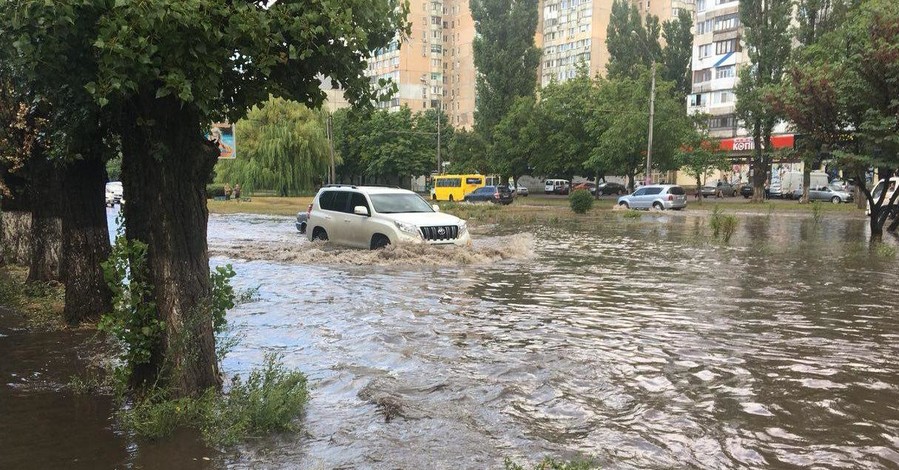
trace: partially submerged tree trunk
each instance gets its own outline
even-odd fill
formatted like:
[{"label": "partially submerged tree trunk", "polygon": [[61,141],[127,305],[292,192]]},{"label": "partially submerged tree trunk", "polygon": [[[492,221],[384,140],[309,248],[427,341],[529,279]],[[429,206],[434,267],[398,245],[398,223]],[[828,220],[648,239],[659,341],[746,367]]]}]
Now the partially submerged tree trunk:
[{"label": "partially submerged tree trunk", "polygon": [[803,166],[803,173],[802,192],[801,197],[799,202],[802,204],[806,204],[809,203],[809,193],[811,181],[811,168],[810,161],[806,160]]},{"label": "partially submerged tree trunk", "polygon": [[63,187],[66,197],[64,214],[62,218],[63,236],[63,266],[67,275],[66,282],[64,316],[69,323],[76,323],[89,319],[97,319],[103,314],[111,311],[111,293],[105,282],[101,264],[109,257],[110,249],[109,235],[105,207],[104,185],[105,177],[105,165],[98,157],[74,161],[66,172]]},{"label": "partially submerged tree trunk", "polygon": [[752,176],[753,195],[751,200],[754,204],[765,200],[765,183],[767,179],[768,167],[763,152],[762,143],[761,124],[759,120],[753,127],[755,130],[753,134],[754,149],[753,151],[752,166],[753,178]]},{"label": "partially submerged tree trunk", "polygon": [[60,182],[60,172],[53,162],[42,156],[35,156],[30,163],[29,174],[31,182],[31,231],[28,282],[63,281],[63,275],[61,267],[61,246],[62,232],[60,218],[62,211],[62,194]]},{"label": "partially submerged tree trunk", "polygon": [[131,103],[124,121],[128,126],[122,136],[123,151],[122,178],[127,202],[124,206],[127,238],[148,244],[148,279],[141,279],[152,286],[154,297],[159,319],[166,323],[161,343],[152,351],[150,363],[135,368],[132,378],[132,387],[156,383],[168,387],[174,397],[191,396],[221,384],[216,355],[212,321],[209,305],[210,293],[205,188],[218,154],[216,147],[204,139],[198,113],[188,106],[182,107],[172,98],[156,99],[151,93]]}]

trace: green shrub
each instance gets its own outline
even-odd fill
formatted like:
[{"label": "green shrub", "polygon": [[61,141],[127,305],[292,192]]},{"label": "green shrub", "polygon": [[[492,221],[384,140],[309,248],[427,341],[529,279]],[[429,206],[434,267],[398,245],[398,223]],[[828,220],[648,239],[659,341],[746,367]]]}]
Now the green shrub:
[{"label": "green shrub", "polygon": [[570,194],[569,199],[572,211],[579,214],[584,214],[592,208],[594,201],[593,196],[586,190],[576,190]]},{"label": "green shrub", "polygon": [[718,238],[720,234],[721,229],[723,212],[720,207],[717,205],[714,207],[711,215],[709,221],[710,226],[713,232],[713,237]]},{"label": "green shrub", "polygon": [[811,207],[812,205],[812,213],[814,222],[816,225],[819,224],[823,214],[823,208],[820,202],[816,200],[812,202]]},{"label": "green shrub", "polygon": [[224,184],[208,184],[206,186],[207,198],[222,197],[226,196]]},{"label": "green shrub", "polygon": [[721,230],[723,237],[723,241],[728,244],[732,236],[735,233],[738,222],[737,218],[733,215],[724,215],[721,219]]}]

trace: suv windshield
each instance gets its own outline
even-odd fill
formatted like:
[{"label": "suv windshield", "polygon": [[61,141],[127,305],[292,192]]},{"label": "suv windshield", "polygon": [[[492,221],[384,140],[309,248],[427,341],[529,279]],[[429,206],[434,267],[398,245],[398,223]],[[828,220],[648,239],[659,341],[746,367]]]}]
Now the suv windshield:
[{"label": "suv windshield", "polygon": [[433,212],[432,208],[426,201],[416,194],[370,194],[369,196],[376,212],[384,214],[399,213],[412,213]]}]

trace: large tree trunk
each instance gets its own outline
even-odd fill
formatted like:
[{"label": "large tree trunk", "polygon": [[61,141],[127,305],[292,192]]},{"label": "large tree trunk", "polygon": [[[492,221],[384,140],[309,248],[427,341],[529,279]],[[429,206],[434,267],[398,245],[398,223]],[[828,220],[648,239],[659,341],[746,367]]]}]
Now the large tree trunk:
[{"label": "large tree trunk", "polygon": [[[127,202],[124,206],[127,238],[148,244],[148,279],[141,280],[151,285],[159,319],[166,323],[161,343],[152,351],[150,363],[136,367],[132,377],[132,387],[158,383],[169,388],[174,397],[192,396],[221,383],[215,351],[215,342],[210,308],[209,263],[207,249],[207,212],[205,188],[217,157],[217,148],[204,139],[198,112],[170,98],[157,99],[150,94],[133,104],[125,118],[126,131],[122,139],[123,154],[122,179]],[[140,121],[155,123],[149,126]]]},{"label": "large tree trunk", "polygon": [[100,159],[93,158],[74,161],[66,173],[63,187],[65,195],[65,211],[62,218],[63,232],[63,261],[64,269],[67,274],[66,283],[64,316],[69,323],[77,323],[89,319],[97,319],[103,314],[111,311],[111,293],[105,282],[101,264],[109,257],[110,246],[104,195],[105,166]]},{"label": "large tree trunk", "polygon": [[803,167],[803,173],[802,192],[801,197],[799,202],[802,204],[806,204],[809,203],[809,194],[811,179],[810,175],[811,171],[811,166],[810,161],[805,161]]},{"label": "large tree trunk", "polygon": [[41,156],[36,156],[32,159],[30,168],[32,220],[31,225],[31,251],[29,265],[28,282],[63,281],[63,275],[61,267],[61,242],[62,234],[60,218],[62,212],[61,207],[63,195],[61,190],[60,179],[60,171],[53,162]]}]

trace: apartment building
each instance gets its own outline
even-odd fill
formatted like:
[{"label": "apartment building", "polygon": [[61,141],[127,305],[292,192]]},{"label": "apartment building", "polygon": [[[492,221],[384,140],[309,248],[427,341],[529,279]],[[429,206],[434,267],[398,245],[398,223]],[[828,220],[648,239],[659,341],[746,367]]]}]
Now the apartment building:
[{"label": "apartment building", "polygon": [[[744,53],[738,0],[696,0],[694,40],[692,66],[693,73],[692,94],[688,97],[687,108],[689,113],[704,113],[710,115],[709,124],[711,136],[721,139],[722,145],[735,156],[748,155],[754,146],[745,129],[741,127],[735,115],[736,107],[736,96],[735,92],[739,70],[749,64],[748,54]],[[775,130],[776,135],[772,143],[775,148],[792,147],[794,136],[787,134],[786,124],[781,124]]]},{"label": "apartment building", "polygon": [[374,84],[383,79],[389,79],[399,88],[390,101],[376,104],[382,109],[397,110],[406,105],[414,112],[441,107],[455,127],[472,127],[475,102],[475,71],[472,48],[475,31],[468,0],[434,0],[418,1],[414,0],[410,2],[409,19],[412,25],[411,36],[394,40],[388,47],[375,51],[370,58],[367,74]]},{"label": "apartment building", "polygon": [[[538,24],[537,45],[544,50],[539,72],[539,81],[542,86],[546,86],[552,81],[563,82],[575,76],[581,63],[587,65],[591,77],[598,73],[605,76],[609,55],[606,46],[607,31],[609,24],[613,0],[543,0],[540,5],[540,20]],[[693,0],[631,0],[643,17],[648,14],[656,15],[663,22],[675,17],[681,9],[693,10]]]}]

